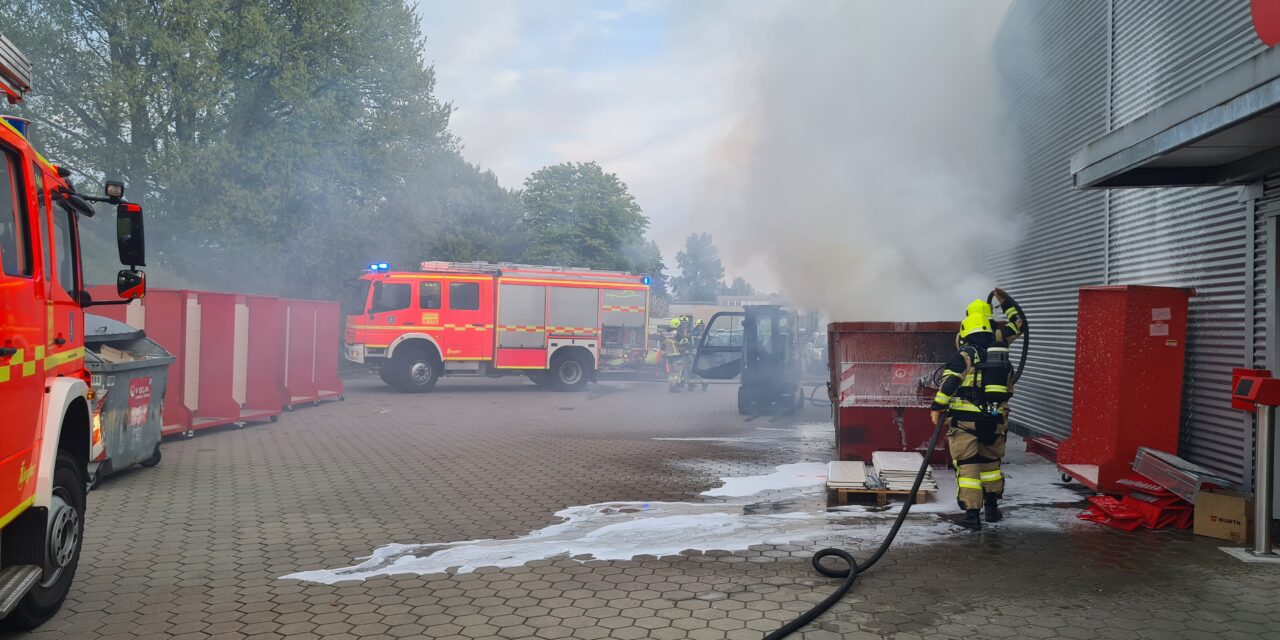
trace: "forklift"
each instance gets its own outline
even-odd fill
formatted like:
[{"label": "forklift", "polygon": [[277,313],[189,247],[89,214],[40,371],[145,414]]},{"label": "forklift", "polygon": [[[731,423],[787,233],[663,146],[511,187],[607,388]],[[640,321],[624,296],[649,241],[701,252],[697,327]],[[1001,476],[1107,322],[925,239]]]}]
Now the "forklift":
[{"label": "forklift", "polygon": [[757,415],[771,410],[781,413],[791,412],[800,407],[805,399],[800,390],[802,367],[796,312],[777,305],[755,305],[744,307],[743,311],[719,312],[712,316],[698,343],[692,369],[695,374],[704,379],[728,380],[740,376],[737,404],[739,415]]}]

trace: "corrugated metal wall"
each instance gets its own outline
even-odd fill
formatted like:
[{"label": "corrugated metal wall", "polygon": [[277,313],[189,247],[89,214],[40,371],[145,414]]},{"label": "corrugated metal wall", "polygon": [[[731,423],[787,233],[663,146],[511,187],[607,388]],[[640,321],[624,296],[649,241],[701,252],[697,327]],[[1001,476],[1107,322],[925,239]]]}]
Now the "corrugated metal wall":
[{"label": "corrugated metal wall", "polygon": [[1265,48],[1253,31],[1249,2],[1242,0],[1113,0],[1112,127],[1129,122]]},{"label": "corrugated metal wall", "polygon": [[1063,437],[1069,433],[1074,362],[1077,288],[1102,281],[1104,272],[1104,193],[1072,189],[1068,157],[1083,142],[1105,133],[1106,109],[1106,0],[1083,2],[1038,2],[1031,0],[1012,5],[996,44],[1000,87],[1007,100],[1009,131],[1018,155],[1009,162],[1015,176],[1011,195],[1020,240],[1007,253],[995,257],[991,265],[997,280],[1019,299],[1031,321],[1033,350],[1012,408],[1016,425]]},{"label": "corrugated metal wall", "polygon": [[[1264,49],[1252,29],[1248,3],[1237,0],[1100,0],[1093,2],[1053,3],[1019,0],[1011,7],[996,44],[1002,89],[1010,107],[1019,162],[1028,167],[1028,177],[1012,196],[1021,223],[1022,241],[991,263],[994,273],[1025,305],[1033,328],[1033,356],[1015,408],[1015,423],[1030,430],[1065,436],[1070,428],[1076,288],[1096,284],[1151,284],[1194,287],[1199,293],[1192,301],[1187,378],[1185,383],[1182,455],[1239,479],[1248,473],[1252,442],[1247,417],[1229,408],[1230,368],[1251,362],[1258,340],[1265,340],[1265,286],[1254,276],[1257,260],[1265,260],[1265,234],[1259,238],[1237,188],[1193,188],[1077,192],[1070,186],[1069,156],[1087,142],[1150,111]],[[1275,191],[1280,204],[1280,180]]]},{"label": "corrugated metal wall", "polygon": [[1205,466],[1221,470],[1239,480],[1252,450],[1251,432],[1246,431],[1247,415],[1230,408],[1231,369],[1246,364],[1246,349],[1247,215],[1237,187],[1122,190],[1113,191],[1110,231],[1110,277],[1114,283],[1192,287],[1197,293],[1191,300],[1183,401],[1181,455]]}]

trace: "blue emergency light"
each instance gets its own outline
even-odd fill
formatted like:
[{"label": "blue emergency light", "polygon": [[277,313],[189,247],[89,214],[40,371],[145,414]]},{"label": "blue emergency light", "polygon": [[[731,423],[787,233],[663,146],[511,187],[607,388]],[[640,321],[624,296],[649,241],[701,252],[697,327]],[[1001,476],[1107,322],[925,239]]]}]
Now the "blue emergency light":
[{"label": "blue emergency light", "polygon": [[377,263],[371,263],[368,270],[372,272],[385,271],[389,270],[389,263],[385,262],[379,262]]},{"label": "blue emergency light", "polygon": [[642,284],[647,285],[652,285],[652,277],[649,275],[642,275],[641,280]]}]

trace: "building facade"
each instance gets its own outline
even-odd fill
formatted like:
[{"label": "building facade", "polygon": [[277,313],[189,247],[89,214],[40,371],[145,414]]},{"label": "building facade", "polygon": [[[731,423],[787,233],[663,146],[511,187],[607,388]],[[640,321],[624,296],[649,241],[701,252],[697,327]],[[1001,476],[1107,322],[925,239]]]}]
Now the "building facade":
[{"label": "building facade", "polygon": [[994,274],[1022,303],[1032,324],[1033,347],[1014,409],[1016,429],[1066,438],[1071,426],[1077,290],[1090,285],[1142,284],[1193,288],[1183,397],[1180,455],[1247,484],[1252,480],[1253,416],[1230,408],[1233,367],[1277,368],[1274,350],[1275,214],[1280,212],[1280,164],[1274,147],[1280,144],[1280,118],[1280,53],[1264,44],[1247,0],[1014,0],[994,44],[999,86],[1006,103],[1011,175],[1017,176],[1010,194],[1021,240],[991,261]]}]

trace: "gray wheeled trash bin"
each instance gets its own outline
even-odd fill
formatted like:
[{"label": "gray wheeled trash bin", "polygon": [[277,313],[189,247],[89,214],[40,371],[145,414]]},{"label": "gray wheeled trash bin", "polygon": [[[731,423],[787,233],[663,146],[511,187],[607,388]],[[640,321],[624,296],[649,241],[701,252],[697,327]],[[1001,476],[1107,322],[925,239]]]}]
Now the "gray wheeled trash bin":
[{"label": "gray wheeled trash bin", "polygon": [[106,476],[136,464],[152,467],[159,462],[162,421],[161,413],[168,375],[168,366],[176,359],[157,343],[147,338],[144,332],[129,325],[104,317],[85,314],[86,367],[91,373],[95,396],[92,405],[94,425],[100,428],[105,446],[105,456],[90,462],[90,476],[95,482]]}]

